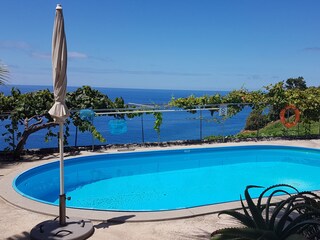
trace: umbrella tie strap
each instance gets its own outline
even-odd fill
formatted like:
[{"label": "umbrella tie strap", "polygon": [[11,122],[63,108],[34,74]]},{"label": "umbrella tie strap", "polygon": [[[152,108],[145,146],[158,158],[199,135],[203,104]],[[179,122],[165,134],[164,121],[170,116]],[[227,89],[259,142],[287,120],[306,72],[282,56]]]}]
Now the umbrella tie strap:
[{"label": "umbrella tie strap", "polygon": [[[60,217],[58,216],[54,218],[54,222],[55,221]],[[66,219],[69,219],[68,215],[67,217],[66,215]],[[43,226],[42,224],[40,227]]]},{"label": "umbrella tie strap", "polygon": [[55,236],[57,236],[62,233],[67,233],[67,235],[62,235],[65,236],[69,235],[73,233],[72,231],[67,230],[63,229],[65,230],[61,230],[56,233]]}]

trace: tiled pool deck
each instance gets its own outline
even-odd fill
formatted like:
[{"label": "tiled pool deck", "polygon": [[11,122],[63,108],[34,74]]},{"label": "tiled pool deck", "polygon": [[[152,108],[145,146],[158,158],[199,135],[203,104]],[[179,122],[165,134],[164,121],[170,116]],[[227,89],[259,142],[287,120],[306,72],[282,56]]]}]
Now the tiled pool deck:
[{"label": "tiled pool deck", "polygon": [[[225,217],[219,219],[216,213],[223,209],[237,208],[240,206],[239,202],[233,202],[231,203],[219,204],[197,208],[182,210],[158,212],[120,212],[67,209],[67,215],[74,217],[92,219],[95,226],[95,234],[89,239],[124,239],[129,240],[140,239],[208,239],[209,234],[214,230],[223,227],[229,227],[235,224],[234,222]],[[29,233],[32,227],[40,222],[51,219],[59,213],[58,207],[40,203],[31,200],[23,197],[15,192],[12,187],[12,181],[19,173],[34,166],[57,160],[58,155],[52,155],[38,161],[37,156],[31,156],[37,160],[9,164],[1,163],[0,182],[0,239],[29,239]],[[216,144],[206,144],[186,147],[191,148],[252,145],[279,145],[308,147],[320,149],[320,140],[312,140],[284,141],[276,141]],[[158,147],[145,149],[140,147],[134,151],[149,151],[169,148]],[[98,154],[90,152],[81,152],[82,155]],[[173,149],[183,148],[187,148],[184,146],[174,146]],[[106,152],[118,152],[114,149],[105,151]],[[124,220],[125,223],[114,222]]]}]

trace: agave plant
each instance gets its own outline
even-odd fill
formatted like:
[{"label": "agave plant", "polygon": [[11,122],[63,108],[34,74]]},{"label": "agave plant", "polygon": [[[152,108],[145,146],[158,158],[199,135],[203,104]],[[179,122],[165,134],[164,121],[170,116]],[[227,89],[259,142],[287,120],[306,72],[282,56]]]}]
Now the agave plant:
[{"label": "agave plant", "polygon": [[[242,208],[242,212],[231,210],[222,211],[218,214],[227,214],[238,220],[243,226],[241,227],[220,229],[211,234],[211,240],[227,240],[231,239],[262,240],[299,240],[314,239],[319,230],[320,224],[320,209],[318,204],[320,197],[311,192],[300,192],[292,186],[285,184],[278,184],[265,189],[259,196],[255,204],[249,193],[249,189],[254,188],[262,188],[264,187],[251,185],[246,187],[244,194],[247,205],[246,207],[241,196],[240,197]],[[274,202],[274,196],[283,195],[280,200]],[[265,196],[270,192],[268,197]],[[265,201],[264,205],[261,201]]]}]

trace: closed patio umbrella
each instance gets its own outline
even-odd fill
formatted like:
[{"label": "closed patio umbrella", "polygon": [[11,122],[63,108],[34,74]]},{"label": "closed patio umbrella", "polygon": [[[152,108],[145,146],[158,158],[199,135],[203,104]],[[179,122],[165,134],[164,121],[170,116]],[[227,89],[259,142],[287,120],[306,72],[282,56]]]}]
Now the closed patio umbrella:
[{"label": "closed patio umbrella", "polygon": [[63,143],[64,139],[63,128],[65,120],[69,115],[69,111],[65,103],[67,82],[67,49],[65,32],[64,27],[64,20],[61,5],[58,4],[56,8],[56,13],[53,32],[52,43],[52,65],[53,77],[54,97],[55,103],[49,111],[49,113],[56,123],[59,123],[59,142],[60,164],[60,184],[59,207],[59,222],[56,219],[43,222],[34,227],[31,231],[31,239],[86,239],[91,236],[94,230],[91,222],[87,220],[82,220],[71,218],[66,218],[66,196],[64,190],[64,145]]},{"label": "closed patio umbrella", "polygon": [[69,111],[65,103],[67,82],[67,76],[66,72],[67,68],[67,49],[65,32],[64,27],[64,21],[61,4],[56,7],[56,15],[54,25],[53,35],[52,40],[52,70],[53,76],[54,98],[55,102],[51,109],[49,110],[49,114],[53,117],[55,122],[59,123],[59,141],[60,163],[60,186],[59,209],[59,217],[60,225],[66,225],[65,202],[66,198],[64,190],[64,167],[63,160],[64,156],[63,133],[63,127],[65,120],[69,115]]}]

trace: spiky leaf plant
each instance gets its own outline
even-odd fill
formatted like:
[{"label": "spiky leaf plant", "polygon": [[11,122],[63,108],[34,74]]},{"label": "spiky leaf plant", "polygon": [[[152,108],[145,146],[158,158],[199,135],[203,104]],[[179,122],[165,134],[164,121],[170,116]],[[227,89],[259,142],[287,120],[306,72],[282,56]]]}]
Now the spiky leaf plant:
[{"label": "spiky leaf plant", "polygon": [[[227,240],[231,239],[258,240],[298,240],[315,239],[307,237],[306,230],[312,228],[312,230],[317,230],[320,226],[320,209],[314,205],[320,200],[319,196],[311,192],[300,192],[292,186],[285,184],[279,184],[266,188],[259,196],[255,204],[249,193],[249,189],[256,188],[262,188],[264,187],[251,185],[246,187],[244,194],[247,205],[246,207],[241,196],[240,197],[242,208],[242,212],[231,210],[223,211],[218,214],[227,214],[238,220],[243,226],[241,227],[220,229],[211,234],[211,240]],[[283,195],[280,200],[274,202],[274,197],[278,195]],[[268,192],[272,192],[267,197],[266,196]],[[289,193],[290,190],[295,193]],[[265,203],[261,204],[263,200]]]}]

